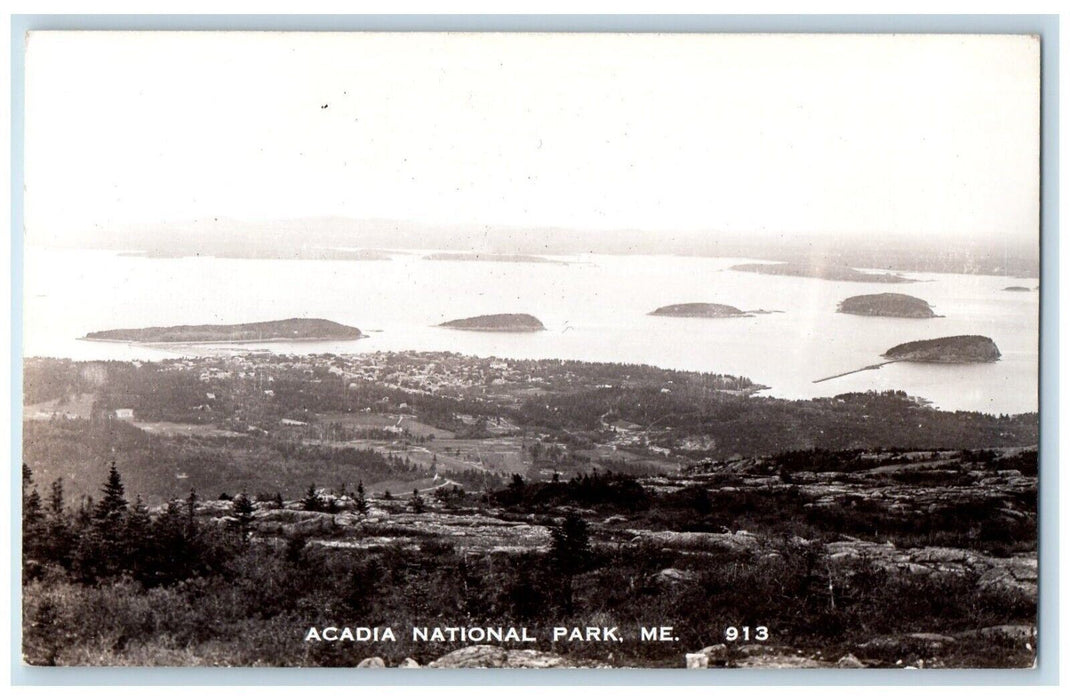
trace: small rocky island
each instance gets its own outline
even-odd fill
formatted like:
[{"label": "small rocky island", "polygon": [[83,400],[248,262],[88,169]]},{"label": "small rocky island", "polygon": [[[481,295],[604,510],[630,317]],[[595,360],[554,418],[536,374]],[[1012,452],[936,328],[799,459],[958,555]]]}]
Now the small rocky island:
[{"label": "small rocky island", "polygon": [[908,342],[892,347],[882,355],[889,360],[934,363],[965,363],[996,362],[1001,356],[999,349],[991,338],[975,335],[963,335]]},{"label": "small rocky island", "polygon": [[323,319],[309,318],[292,318],[287,320],[221,325],[190,325],[108,330],[89,333],[85,339],[89,340],[146,343],[243,343],[248,342],[354,340],[366,337],[359,329]]},{"label": "small rocky island", "polygon": [[880,369],[882,366],[898,362],[938,363],[943,364],[988,363],[997,361],[1001,354],[993,340],[985,336],[963,335],[907,342],[890,348],[882,356],[886,361],[815,380],[812,383],[819,383],[864,371]]},{"label": "small rocky island", "polygon": [[440,324],[440,327],[472,331],[495,332],[532,332],[545,330],[544,325],[536,318],[528,314],[491,314],[453,320]]},{"label": "small rocky island", "polygon": [[772,275],[807,277],[836,281],[868,282],[883,283],[905,283],[918,281],[895,273],[878,273],[866,272],[840,265],[824,265],[800,263],[747,263],[731,266],[730,270]]},{"label": "small rocky island", "polygon": [[658,316],[682,317],[695,318],[722,318],[747,317],[751,314],[729,305],[710,303],[683,303],[659,307],[647,315]]},{"label": "small rocky island", "polygon": [[1020,292],[1027,292],[1032,291],[1028,287],[1022,286],[1009,286],[1005,287],[1003,291]]},{"label": "small rocky island", "polygon": [[896,293],[880,293],[849,297],[838,304],[837,312],[856,315],[907,318],[932,318],[936,316],[927,301],[908,295]]}]

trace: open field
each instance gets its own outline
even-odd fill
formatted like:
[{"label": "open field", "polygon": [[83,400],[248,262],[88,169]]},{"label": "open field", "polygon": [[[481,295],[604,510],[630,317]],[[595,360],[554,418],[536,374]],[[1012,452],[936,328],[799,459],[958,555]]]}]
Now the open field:
[{"label": "open field", "polygon": [[90,417],[96,396],[90,393],[82,393],[68,398],[52,400],[25,406],[23,410],[24,420],[48,420],[55,417],[62,418],[77,418],[86,419]]}]

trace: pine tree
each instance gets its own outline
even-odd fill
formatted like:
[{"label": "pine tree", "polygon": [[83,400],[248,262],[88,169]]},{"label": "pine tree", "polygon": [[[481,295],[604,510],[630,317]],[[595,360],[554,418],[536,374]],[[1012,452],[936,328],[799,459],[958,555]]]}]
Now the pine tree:
[{"label": "pine tree", "polygon": [[123,537],[124,521],[127,514],[128,503],[124,496],[125,490],[119,473],[113,461],[108,476],[102,489],[103,496],[94,509],[92,534],[95,540],[91,545],[89,555],[101,561],[93,563],[96,568],[105,575],[113,574],[121,558],[119,544]]},{"label": "pine tree", "polygon": [[408,504],[414,513],[418,514],[424,512],[424,505],[425,507],[424,499],[419,494],[418,489],[414,488],[413,492]]},{"label": "pine tree", "polygon": [[43,520],[43,510],[40,497],[36,488],[35,488],[23,499],[23,532],[26,533],[38,527]]},{"label": "pine tree", "polygon": [[105,527],[114,526],[121,520],[126,511],[128,503],[124,497],[125,490],[119,473],[114,462],[112,462],[108,477],[102,489],[104,496],[96,506],[94,513],[94,520]]},{"label": "pine tree", "polygon": [[195,515],[198,498],[195,490],[191,489],[190,493],[185,502],[186,514],[186,526],[188,535],[191,537],[196,533],[196,524]]},{"label": "pine tree", "polygon": [[579,515],[570,512],[561,526],[551,528],[551,546],[549,557],[559,578],[560,594],[565,614],[571,615],[574,607],[573,577],[590,567],[592,557],[587,524]]},{"label": "pine tree", "polygon": [[136,578],[141,578],[141,569],[146,558],[145,554],[151,545],[151,519],[147,508],[139,495],[136,499],[127,516],[124,529],[123,546],[125,557],[123,568],[132,572]]},{"label": "pine tree", "polygon": [[362,481],[359,481],[356,493],[355,503],[357,511],[365,517],[369,511],[369,505],[366,496]]},{"label": "pine tree", "polygon": [[302,501],[303,508],[308,511],[324,511],[324,506],[323,499],[318,495],[314,483],[308,487],[308,489]]},{"label": "pine tree", "polygon": [[570,575],[580,573],[590,564],[591,554],[587,523],[575,512],[569,512],[561,526],[551,528],[551,546],[550,555],[555,564],[564,572]]},{"label": "pine tree", "polygon": [[32,472],[25,462],[22,466],[22,512],[24,537],[28,530],[37,526],[43,520],[43,511],[40,496],[33,481]]},{"label": "pine tree", "polygon": [[65,511],[64,494],[64,490],[62,477],[59,477],[52,483],[50,491],[49,508],[49,513],[50,517],[62,517]]},{"label": "pine tree", "polygon": [[190,569],[192,550],[187,532],[186,519],[179,501],[171,499],[163,512],[152,521],[151,532],[151,547],[144,565],[145,576],[142,580],[147,586],[168,585],[184,578]]},{"label": "pine tree", "polygon": [[238,526],[243,542],[249,538],[250,527],[253,520],[254,507],[252,501],[244,493],[240,493],[232,500],[232,508],[235,516],[238,522]]},{"label": "pine tree", "polygon": [[32,475],[27,465],[23,464],[22,483],[23,492],[22,497],[22,541],[23,573],[24,579],[30,579],[39,576],[42,556],[45,546],[45,536],[43,524],[44,517],[40,497],[37,490],[33,485]]},{"label": "pine tree", "polygon": [[78,518],[88,518],[89,526],[85,528],[75,527],[81,534],[75,551],[73,564],[82,581],[91,583],[119,574],[124,568],[128,560],[125,532],[128,511],[121,477],[113,461],[102,489],[103,496],[94,507],[89,497],[84,502]]},{"label": "pine tree", "polygon": [[509,487],[511,492],[518,495],[518,496],[523,494],[525,487],[525,483],[523,477],[519,474],[513,473]]},{"label": "pine tree", "polygon": [[66,568],[71,566],[71,555],[77,543],[66,508],[62,478],[58,478],[51,483],[50,494],[46,518],[46,532],[45,541],[46,555],[48,559]]},{"label": "pine tree", "polygon": [[93,520],[93,514],[95,506],[93,498],[87,495],[81,498],[78,510],[75,516],[75,524],[78,529],[83,531],[91,527]]}]

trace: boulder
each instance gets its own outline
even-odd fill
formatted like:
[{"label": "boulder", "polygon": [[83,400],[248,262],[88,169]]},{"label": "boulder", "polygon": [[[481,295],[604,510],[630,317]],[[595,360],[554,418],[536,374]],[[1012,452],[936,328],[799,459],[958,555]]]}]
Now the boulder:
[{"label": "boulder", "polygon": [[502,668],[508,660],[508,652],[502,648],[491,645],[474,645],[453,651],[428,664],[431,668]]},{"label": "boulder", "polygon": [[406,657],[398,666],[398,668],[420,668],[420,664],[412,658]]},{"label": "boulder", "polygon": [[994,639],[1005,639],[1028,644],[1034,641],[1036,636],[1036,627],[1028,624],[1006,624],[971,630],[960,634],[959,636],[968,638],[975,637]]},{"label": "boulder", "polygon": [[843,668],[852,669],[859,668],[865,668],[864,664],[852,654],[848,653],[836,662],[836,668]]},{"label": "boulder", "polygon": [[906,635],[909,638],[925,642],[929,644],[939,644],[941,645],[954,643],[956,640],[952,637],[936,633],[931,633],[919,632]]},{"label": "boulder", "polygon": [[726,644],[715,644],[704,648],[698,652],[707,656],[708,659],[713,660],[722,661],[727,658],[728,651]]},{"label": "boulder", "polygon": [[704,669],[709,667],[709,659],[705,654],[699,653],[688,653],[685,655],[686,669]]},{"label": "boulder", "polygon": [[826,666],[811,658],[795,654],[789,654],[777,652],[762,654],[753,654],[739,661],[738,666],[742,668],[775,668],[779,669],[798,668],[819,668]]},{"label": "boulder", "polygon": [[866,652],[888,653],[894,651],[901,651],[912,650],[917,653],[934,653],[942,651],[948,646],[956,642],[955,638],[941,634],[920,632],[900,635],[890,635],[880,636],[861,644],[859,648]]},{"label": "boulder", "polygon": [[703,550],[712,549],[742,553],[756,551],[759,547],[759,542],[757,537],[745,531],[740,531],[732,533],[688,532],[662,531],[640,531],[636,539],[660,546],[679,549],[696,549]]},{"label": "boulder", "polygon": [[545,668],[566,667],[570,664],[561,656],[532,649],[525,649],[521,650],[509,650],[503,668]]},{"label": "boulder", "polygon": [[654,577],[657,583],[666,585],[670,585],[686,583],[695,580],[696,576],[694,573],[675,568],[667,568],[659,572]]},{"label": "boulder", "polygon": [[358,663],[357,668],[385,668],[386,664],[382,658],[377,656],[363,659],[362,661]]}]

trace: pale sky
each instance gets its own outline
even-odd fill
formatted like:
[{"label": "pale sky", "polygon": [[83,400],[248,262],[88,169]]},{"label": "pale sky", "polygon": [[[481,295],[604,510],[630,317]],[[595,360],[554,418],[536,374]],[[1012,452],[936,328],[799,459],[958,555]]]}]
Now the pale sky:
[{"label": "pale sky", "polygon": [[547,225],[588,229],[714,230],[739,232],[905,234],[947,239],[1035,241],[1039,224],[1039,42],[1032,37],[986,36],[387,34],[38,32],[29,39],[26,66],[26,237],[30,244],[117,227],[217,217],[250,220],[335,216],[478,224]]}]

